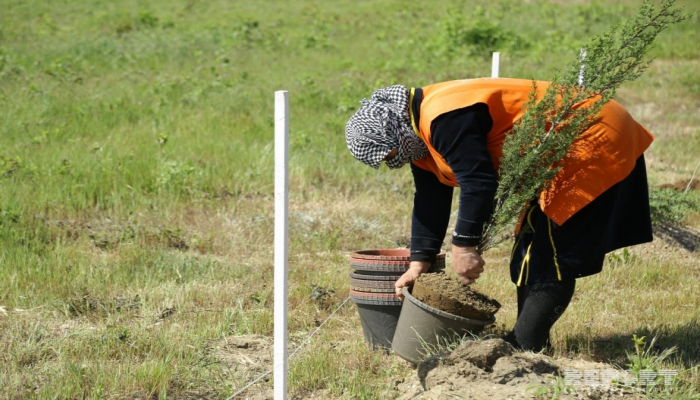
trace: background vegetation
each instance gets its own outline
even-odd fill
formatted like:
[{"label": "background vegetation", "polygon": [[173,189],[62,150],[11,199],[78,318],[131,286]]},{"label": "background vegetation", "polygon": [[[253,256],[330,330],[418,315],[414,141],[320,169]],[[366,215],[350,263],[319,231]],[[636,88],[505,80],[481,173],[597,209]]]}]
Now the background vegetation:
[{"label": "background vegetation", "polygon": [[[413,187],[408,170],[376,172],[351,158],[344,145],[344,123],[374,88],[397,84],[419,86],[445,80],[488,76],[491,51],[501,51],[501,76],[546,80],[577,56],[581,43],[637,10],[638,0],[599,1],[491,0],[412,2],[370,0],[217,2],[190,1],[2,1],[0,30],[0,398],[43,398],[226,397],[255,377],[260,370],[218,356],[222,341],[232,336],[272,333],[272,175],[273,91],[290,90],[291,146],[290,329],[297,344],[347,296],[347,253],[357,249],[405,246],[408,242]],[[664,241],[612,255],[603,273],[581,281],[571,308],[554,329],[556,354],[608,360],[623,365],[632,333],[660,335],[658,346],[678,345],[681,350],[670,362],[681,370],[698,364],[700,266],[696,242],[700,218],[691,212],[683,220],[687,227],[663,226]],[[700,33],[698,15],[662,34],[653,53],[658,58],[642,78],[622,88],[616,98],[658,137],[646,157],[652,184],[687,182],[700,158]],[[320,391],[327,398],[376,398],[390,396],[395,380],[412,372],[402,360],[367,351],[354,306],[347,306],[291,364],[291,390],[301,398]],[[498,324],[510,328],[515,318],[514,292],[507,273],[507,246],[487,253],[488,270],[476,286],[504,303]],[[684,380],[699,385],[698,370],[683,373]],[[696,1],[685,0],[690,11],[700,9]]]}]

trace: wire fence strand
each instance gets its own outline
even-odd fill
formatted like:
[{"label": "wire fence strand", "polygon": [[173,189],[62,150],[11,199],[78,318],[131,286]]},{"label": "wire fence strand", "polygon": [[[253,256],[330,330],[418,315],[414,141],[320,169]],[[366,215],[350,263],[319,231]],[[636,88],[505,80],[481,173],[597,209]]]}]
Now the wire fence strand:
[{"label": "wire fence strand", "polygon": [[[350,297],[347,297],[316,329],[288,356],[288,361],[297,354],[301,348],[307,344],[310,340],[350,299]],[[259,381],[272,373],[274,369],[280,367],[281,363],[277,365],[273,365],[271,369],[267,371],[226,399],[226,400],[230,400],[240,394]]]}]

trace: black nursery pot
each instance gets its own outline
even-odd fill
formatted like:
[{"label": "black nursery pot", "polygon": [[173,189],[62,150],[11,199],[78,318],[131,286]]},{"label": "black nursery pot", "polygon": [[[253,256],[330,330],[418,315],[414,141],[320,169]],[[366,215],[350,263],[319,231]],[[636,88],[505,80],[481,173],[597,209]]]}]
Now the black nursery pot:
[{"label": "black nursery pot", "polygon": [[352,297],[356,305],[362,326],[366,345],[373,350],[382,350],[388,353],[392,346],[391,341],[395,333],[399,317],[402,309],[401,302],[376,300],[370,300],[371,298],[367,298]]},{"label": "black nursery pot", "polygon": [[[410,251],[406,249],[379,249],[354,252],[351,256],[350,265],[354,270],[350,273],[350,296],[357,306],[358,312],[362,326],[366,344],[373,350],[390,351],[401,311],[402,303],[393,289],[394,282],[410,267]],[[441,253],[430,270],[445,269],[445,254]]]}]

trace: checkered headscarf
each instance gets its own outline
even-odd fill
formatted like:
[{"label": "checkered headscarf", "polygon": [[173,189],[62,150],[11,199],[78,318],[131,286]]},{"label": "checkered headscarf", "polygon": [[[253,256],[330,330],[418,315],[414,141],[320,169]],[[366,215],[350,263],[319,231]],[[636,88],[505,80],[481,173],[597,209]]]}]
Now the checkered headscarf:
[{"label": "checkered headscarf", "polygon": [[356,159],[376,169],[391,150],[398,149],[396,156],[386,163],[389,168],[396,169],[407,163],[421,159],[427,154],[428,150],[422,139],[413,131],[409,115],[409,91],[405,86],[396,85],[374,91],[370,100],[363,99],[359,110],[351,117],[346,126],[346,142],[349,150]]}]

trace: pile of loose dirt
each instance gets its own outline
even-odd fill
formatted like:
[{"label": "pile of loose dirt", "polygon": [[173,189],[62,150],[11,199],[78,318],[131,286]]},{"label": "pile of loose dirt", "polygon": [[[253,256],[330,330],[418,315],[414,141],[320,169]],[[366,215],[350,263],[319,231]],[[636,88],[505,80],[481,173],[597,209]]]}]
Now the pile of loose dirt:
[{"label": "pile of loose dirt", "polygon": [[[402,394],[398,398],[402,400],[415,399],[431,400],[460,398],[481,400],[508,399],[533,399],[537,387],[555,387],[554,376],[568,370],[586,371],[609,370],[612,366],[604,364],[588,362],[581,360],[553,359],[544,355],[524,352],[515,352],[512,347],[501,339],[479,341],[468,341],[447,354],[430,358],[419,365],[416,373],[395,388]],[[623,398],[628,399],[644,399],[641,395],[606,386],[575,386],[576,390],[570,394],[561,394],[559,399],[591,399],[607,400]]]},{"label": "pile of loose dirt", "polygon": [[469,318],[482,320],[491,318],[500,308],[501,306],[497,301],[487,296],[480,293],[443,273],[425,273],[420,276],[415,283],[411,294],[417,299],[430,306],[454,315]]}]

